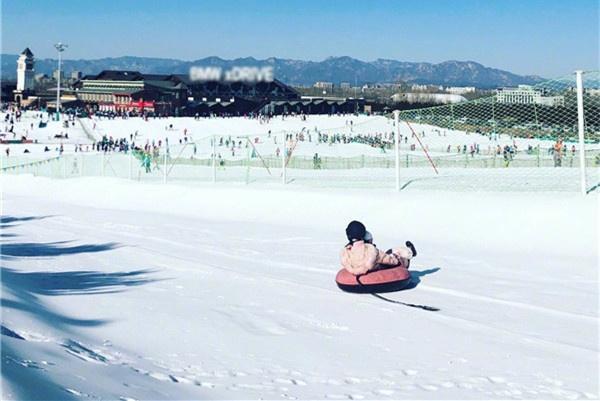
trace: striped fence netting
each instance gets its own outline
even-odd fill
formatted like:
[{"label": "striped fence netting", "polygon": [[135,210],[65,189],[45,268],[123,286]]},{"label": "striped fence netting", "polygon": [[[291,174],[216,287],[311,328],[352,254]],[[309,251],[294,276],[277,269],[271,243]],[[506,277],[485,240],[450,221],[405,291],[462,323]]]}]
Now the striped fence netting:
[{"label": "striped fence netting", "polygon": [[[399,112],[397,125],[394,115],[361,119],[359,123],[353,123],[350,118],[337,128],[321,128],[308,123],[300,129],[273,132],[266,127],[262,133],[251,135],[197,135],[169,144],[167,137],[155,147],[117,152],[80,152],[45,158],[10,156],[1,158],[3,174],[30,174],[58,178],[101,176],[156,183],[172,182],[187,185],[218,183],[246,185],[263,184],[344,188],[398,188],[402,190],[515,191],[572,191],[591,192],[597,189],[600,182],[600,81],[598,71],[581,73],[580,91],[576,74],[530,86],[500,89],[491,95],[471,101]],[[80,124],[89,138],[99,140],[88,119],[81,119]],[[582,150],[580,133],[585,144]]]}]

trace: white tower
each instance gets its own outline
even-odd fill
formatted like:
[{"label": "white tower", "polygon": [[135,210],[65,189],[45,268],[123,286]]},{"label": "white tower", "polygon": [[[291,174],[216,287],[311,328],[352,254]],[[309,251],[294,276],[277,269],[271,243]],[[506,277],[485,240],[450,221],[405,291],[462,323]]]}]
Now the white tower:
[{"label": "white tower", "polygon": [[21,91],[34,90],[34,56],[30,49],[26,48],[19,57],[17,61],[17,85],[16,90]]}]

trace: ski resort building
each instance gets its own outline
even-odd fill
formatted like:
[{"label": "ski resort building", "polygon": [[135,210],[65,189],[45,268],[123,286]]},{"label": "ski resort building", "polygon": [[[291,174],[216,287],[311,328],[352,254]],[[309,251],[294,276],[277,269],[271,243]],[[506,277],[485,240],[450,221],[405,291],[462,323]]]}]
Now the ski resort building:
[{"label": "ski resort building", "polygon": [[350,113],[357,111],[357,102],[351,99],[338,99],[334,101],[322,99],[303,99],[296,90],[277,80],[266,82],[253,82],[214,80],[191,81],[187,75],[179,74],[164,75],[156,74],[145,74],[135,71],[117,71],[107,70],[95,75],[88,75],[75,82],[73,92],[77,98],[93,109],[101,111],[116,112],[153,113],[167,115],[227,115],[232,116],[247,115],[252,113],[279,114],[293,113],[318,114]]},{"label": "ski resort building", "polygon": [[206,115],[210,114],[243,115],[256,113],[266,105],[276,101],[291,101],[300,100],[300,96],[296,90],[277,80],[266,82],[247,82],[239,81],[235,82],[210,80],[202,81],[190,81],[186,75],[176,75],[177,79],[181,80],[188,87],[188,98],[189,102],[185,109],[187,115]]},{"label": "ski resort building", "polygon": [[497,91],[496,97],[497,103],[528,104],[536,104],[550,106],[564,106],[564,96],[547,96],[548,94],[542,89],[538,89],[528,85],[520,85],[516,88],[502,88]]},{"label": "ski resort building", "polygon": [[184,106],[186,101],[187,89],[181,82],[168,75],[142,74],[136,71],[111,71],[107,70],[92,76],[88,75],[75,82],[73,91],[77,98],[93,109],[102,111],[123,112],[151,112],[159,114],[168,114],[177,113],[178,109]]}]

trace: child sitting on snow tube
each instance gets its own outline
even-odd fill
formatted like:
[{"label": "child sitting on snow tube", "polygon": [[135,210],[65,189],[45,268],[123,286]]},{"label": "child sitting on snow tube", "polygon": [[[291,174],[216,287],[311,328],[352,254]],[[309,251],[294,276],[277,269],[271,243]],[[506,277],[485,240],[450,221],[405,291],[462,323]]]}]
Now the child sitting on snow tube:
[{"label": "child sitting on snow tube", "polygon": [[368,272],[383,268],[396,266],[402,264],[408,267],[411,259],[416,255],[416,251],[413,245],[410,241],[406,241],[406,246],[400,246],[394,249],[390,249],[386,252],[379,250],[372,243],[372,237],[361,222],[357,221],[351,221],[346,229],[346,233],[349,243],[345,246],[341,252],[341,264],[346,270],[356,276],[364,274]]}]

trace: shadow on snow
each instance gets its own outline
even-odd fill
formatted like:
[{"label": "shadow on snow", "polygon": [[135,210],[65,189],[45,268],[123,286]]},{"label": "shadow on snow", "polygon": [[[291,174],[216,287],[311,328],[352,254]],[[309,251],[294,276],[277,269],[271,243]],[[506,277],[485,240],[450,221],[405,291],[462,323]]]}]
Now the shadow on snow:
[{"label": "shadow on snow", "polygon": [[62,246],[71,241],[59,241],[61,242],[43,243],[20,243],[2,244],[1,251],[1,255],[3,259],[8,259],[18,257],[49,257],[74,254],[83,253],[92,253],[105,251],[114,249],[119,247],[117,243],[91,244],[71,246]]},{"label": "shadow on snow", "polygon": [[[93,327],[103,325],[109,321],[102,319],[81,319],[68,316],[52,309],[43,302],[40,296],[54,296],[104,294],[123,291],[130,287],[142,285],[156,280],[148,277],[154,271],[145,269],[122,272],[105,272],[87,270],[54,272],[48,271],[23,272],[7,266],[0,266],[2,289],[1,307],[22,311],[28,314],[35,320],[62,332],[66,335],[72,335],[75,327]],[[2,320],[1,331],[2,353],[2,380],[12,384],[13,396],[23,399],[76,399],[72,395],[66,392],[60,383],[56,383],[41,369],[23,365],[23,361],[30,359],[27,355],[23,355],[24,349],[18,342],[26,340],[19,333],[11,329]],[[5,262],[34,257],[51,257],[109,251],[119,247],[117,243],[94,244],[67,246],[68,241],[45,243],[2,243],[0,250],[0,256]],[[9,223],[26,222],[45,218],[50,216],[30,217],[21,217],[3,216],[0,221],[2,230],[15,225]],[[15,235],[3,232],[1,237],[9,238]]]},{"label": "shadow on snow", "polygon": [[409,271],[411,278],[410,284],[406,287],[405,286],[405,290],[409,289],[413,289],[419,285],[421,281],[421,277],[431,274],[435,273],[441,269],[440,267],[436,267],[432,268],[420,271],[414,270],[409,270]]},{"label": "shadow on snow", "polygon": [[[440,270],[440,267],[436,267],[429,269],[420,271],[414,270],[409,271],[411,277],[410,282],[407,286],[402,289],[397,291],[403,291],[413,289],[419,285],[421,281],[421,277],[434,273]],[[429,311],[439,311],[439,308],[427,305],[415,304],[392,299],[389,298],[374,292],[369,293],[374,297],[387,302],[421,309]]]},{"label": "shadow on snow", "polygon": [[20,222],[45,219],[45,218],[52,217],[54,216],[28,216],[24,217],[6,216],[0,216],[0,224],[6,224],[16,222]]}]

